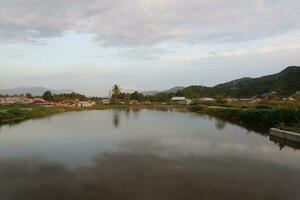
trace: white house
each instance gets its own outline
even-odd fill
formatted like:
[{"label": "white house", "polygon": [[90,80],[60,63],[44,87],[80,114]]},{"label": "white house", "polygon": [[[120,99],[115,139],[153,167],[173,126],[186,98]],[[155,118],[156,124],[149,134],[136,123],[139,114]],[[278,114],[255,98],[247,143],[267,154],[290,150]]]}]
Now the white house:
[{"label": "white house", "polygon": [[94,103],[96,102],[90,101],[78,101],[77,104],[78,107],[90,107],[96,104]]},{"label": "white house", "polygon": [[183,104],[188,105],[192,103],[192,100],[190,99],[188,99],[184,97],[174,97],[170,100],[173,102],[179,104]]},{"label": "white house", "polygon": [[204,101],[202,102],[207,101],[215,101],[215,99],[207,97],[203,97],[198,100],[200,101]]},{"label": "white house", "polygon": [[110,100],[108,99],[102,99],[102,104],[107,105],[111,104],[110,103]]}]

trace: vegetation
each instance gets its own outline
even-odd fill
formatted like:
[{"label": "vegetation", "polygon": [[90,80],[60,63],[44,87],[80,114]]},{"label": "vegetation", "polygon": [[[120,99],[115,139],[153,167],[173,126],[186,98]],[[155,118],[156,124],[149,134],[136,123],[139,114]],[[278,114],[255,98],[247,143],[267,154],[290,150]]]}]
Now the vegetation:
[{"label": "vegetation", "polygon": [[56,101],[72,100],[85,100],[89,99],[85,96],[84,95],[72,92],[73,93],[69,93],[57,94],[53,95],[53,100]]},{"label": "vegetation", "polygon": [[86,108],[78,107],[48,107],[36,105],[27,105],[16,104],[12,105],[0,106],[0,124],[13,123],[20,122],[28,119],[45,117],[53,114],[71,111],[92,110],[101,110],[105,109],[122,108],[127,108],[127,106],[121,105],[98,105],[91,107]]},{"label": "vegetation", "polygon": [[46,107],[31,105],[10,105],[8,106],[1,106],[0,109],[0,124],[17,122],[22,121],[28,119],[39,117],[42,117],[56,113],[63,112],[66,110],[64,108],[54,107]]},{"label": "vegetation", "polygon": [[119,99],[121,94],[121,90],[119,86],[115,84],[112,89],[111,101],[113,101],[110,103],[116,104],[118,99]]},{"label": "vegetation", "polygon": [[300,67],[292,66],[288,67],[279,73],[271,75],[258,78],[244,78],[236,80],[226,83],[215,86],[213,89],[215,89],[217,93],[221,93],[225,95],[236,97],[242,97],[259,96],[265,93],[269,93],[273,91],[277,92],[279,96],[292,96],[295,92],[300,90]]},{"label": "vegetation", "polygon": [[300,125],[300,109],[294,108],[273,108],[266,106],[265,108],[261,107],[257,108],[233,108],[215,107],[211,107],[200,105],[190,107],[191,111],[203,113],[222,118],[231,121],[237,122],[243,124],[247,123],[248,124],[253,124],[257,126],[271,127],[278,124],[283,127],[292,127]]},{"label": "vegetation", "polygon": [[295,92],[295,94],[293,96],[294,99],[300,101],[300,91],[299,91]]},{"label": "vegetation", "polygon": [[46,91],[43,95],[42,97],[44,100],[51,101],[53,100],[53,96],[51,92],[52,91]]},{"label": "vegetation", "polygon": [[248,78],[248,77],[235,80],[226,83],[220,84],[214,87],[194,86],[190,86],[183,89],[173,94],[179,96],[183,96],[191,98],[207,97],[224,96],[228,96],[232,97],[243,98],[257,96],[262,96],[271,93],[272,91],[276,91],[276,94],[273,93],[271,98],[276,99],[282,97],[292,96],[295,92],[300,91],[300,67],[292,66],[288,67],[279,73],[258,78]]}]

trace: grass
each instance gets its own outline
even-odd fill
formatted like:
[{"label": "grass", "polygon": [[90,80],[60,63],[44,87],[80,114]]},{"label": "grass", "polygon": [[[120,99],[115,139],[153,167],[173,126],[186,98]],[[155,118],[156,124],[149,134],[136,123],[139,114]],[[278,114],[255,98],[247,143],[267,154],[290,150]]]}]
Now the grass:
[{"label": "grass", "polygon": [[13,105],[0,106],[0,124],[7,124],[19,122],[29,119],[35,118],[39,118],[54,114],[73,111],[92,110],[100,110],[118,108],[125,108],[129,106],[123,105],[96,105],[92,107],[85,108],[69,107],[49,107],[34,105],[27,105],[15,104]]},{"label": "grass", "polygon": [[290,126],[286,126],[285,124],[280,124],[280,128],[284,130],[293,132],[300,133],[300,123],[295,124]]}]

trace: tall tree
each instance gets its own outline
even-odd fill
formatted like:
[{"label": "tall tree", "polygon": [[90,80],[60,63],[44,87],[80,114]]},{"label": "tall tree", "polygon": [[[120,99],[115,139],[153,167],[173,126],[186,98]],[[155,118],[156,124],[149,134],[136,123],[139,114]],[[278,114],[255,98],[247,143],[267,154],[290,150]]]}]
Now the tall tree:
[{"label": "tall tree", "polygon": [[115,84],[112,89],[112,99],[114,99],[115,100],[119,98],[117,97],[119,97],[121,93],[120,86],[119,86]]},{"label": "tall tree", "polygon": [[43,94],[42,98],[45,100],[49,101],[53,100],[53,96],[51,92],[52,91],[47,91]]},{"label": "tall tree", "polygon": [[34,97],[30,94],[32,93],[26,93],[25,97],[26,96],[27,98],[31,98]]}]

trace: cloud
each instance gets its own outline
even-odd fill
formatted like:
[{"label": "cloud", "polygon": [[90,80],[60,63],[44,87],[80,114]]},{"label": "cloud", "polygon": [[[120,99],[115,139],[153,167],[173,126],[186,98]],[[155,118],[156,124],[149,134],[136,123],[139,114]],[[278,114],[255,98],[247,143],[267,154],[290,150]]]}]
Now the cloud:
[{"label": "cloud", "polygon": [[170,41],[193,44],[204,43],[218,43],[253,40],[281,34],[287,31],[300,28],[300,4],[298,0],[246,0],[242,1],[236,0],[217,0],[213,1],[205,0],[191,0],[187,1],[177,0],[0,0],[0,42],[34,42],[44,38],[61,37],[68,31],[91,33],[96,34],[95,41],[102,45],[122,47],[135,46],[148,46]]},{"label": "cloud", "polygon": [[252,49],[254,48],[242,49],[229,51],[211,52],[207,54],[203,55],[192,56],[190,55],[165,55],[157,57],[155,58],[162,61],[171,62],[181,62],[194,63],[198,63],[204,60],[214,58],[230,58],[246,56],[254,55],[267,54],[272,54],[272,53],[288,51],[295,50],[300,50],[300,42],[299,44],[295,44],[282,46],[269,46],[258,48]]}]

